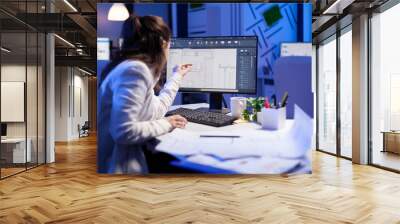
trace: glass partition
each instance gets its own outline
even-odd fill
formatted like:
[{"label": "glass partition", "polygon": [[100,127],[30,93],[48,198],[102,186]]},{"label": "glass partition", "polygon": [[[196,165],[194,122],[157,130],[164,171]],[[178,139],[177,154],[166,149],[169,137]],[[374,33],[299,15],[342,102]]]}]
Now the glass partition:
[{"label": "glass partition", "polygon": [[371,162],[376,165],[395,170],[400,171],[400,73],[400,66],[398,54],[400,51],[400,46],[399,42],[400,36],[398,21],[400,21],[400,6],[399,4],[379,14],[374,15],[371,20],[371,46],[371,68],[372,66],[371,78],[370,119],[371,123],[370,128],[372,147],[370,156]]},{"label": "glass partition", "polygon": [[318,150],[336,154],[336,115],[336,95],[337,97],[336,84],[337,75],[336,66],[336,37],[334,36],[325,42],[319,45],[317,56],[318,56],[318,125]]},{"label": "glass partition", "polygon": [[348,158],[352,158],[352,33],[351,26],[342,31],[340,38],[340,103],[340,145],[341,143],[340,151],[341,155]]},{"label": "glass partition", "polygon": [[26,170],[26,162],[30,162],[31,154],[30,147],[30,142],[27,142],[26,107],[26,85],[27,69],[26,62],[27,58],[26,45],[26,32],[3,32],[1,35],[1,45],[3,50],[1,52],[1,107],[0,105],[1,113],[2,132],[1,147],[1,155],[2,163],[1,169],[2,178],[22,171]]},{"label": "glass partition", "polygon": [[4,178],[11,175],[21,172],[45,162],[45,70],[44,68],[46,56],[45,47],[46,42],[45,35],[23,21],[26,20],[26,12],[31,13],[38,13],[43,12],[44,1],[0,1],[0,7],[3,9],[13,10],[14,13],[4,13],[4,11],[0,11],[0,44],[1,50],[0,65],[1,97],[0,101],[1,121],[1,133],[2,135],[0,147],[0,178]]}]

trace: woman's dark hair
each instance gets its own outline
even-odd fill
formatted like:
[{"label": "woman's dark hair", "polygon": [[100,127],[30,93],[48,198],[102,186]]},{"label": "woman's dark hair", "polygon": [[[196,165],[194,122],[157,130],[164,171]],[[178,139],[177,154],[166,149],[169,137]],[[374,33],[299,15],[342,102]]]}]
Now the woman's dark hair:
[{"label": "woman's dark hair", "polygon": [[150,67],[153,68],[154,76],[158,77],[166,64],[166,56],[164,53],[165,44],[169,42],[171,37],[171,32],[168,26],[161,17],[155,16],[133,16],[133,15],[124,22],[121,35],[123,39],[122,45],[119,51],[115,55],[111,63],[108,64],[102,73],[101,78],[102,82],[109,72],[120,63],[125,60],[129,59],[142,61]]}]

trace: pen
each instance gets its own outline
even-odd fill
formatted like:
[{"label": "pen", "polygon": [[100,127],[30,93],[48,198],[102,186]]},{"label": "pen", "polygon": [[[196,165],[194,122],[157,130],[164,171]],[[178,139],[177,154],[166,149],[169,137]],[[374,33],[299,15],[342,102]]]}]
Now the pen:
[{"label": "pen", "polygon": [[275,94],[271,96],[271,100],[273,101],[273,105],[271,107],[275,109],[277,109],[277,105],[278,107],[277,103],[276,96]]},{"label": "pen", "polygon": [[285,107],[287,102],[288,96],[288,92],[285,92],[283,97],[281,101],[281,106],[284,107]]},{"label": "pen", "polygon": [[213,137],[218,138],[240,138],[240,136],[232,135],[200,135],[201,138],[215,138]]}]

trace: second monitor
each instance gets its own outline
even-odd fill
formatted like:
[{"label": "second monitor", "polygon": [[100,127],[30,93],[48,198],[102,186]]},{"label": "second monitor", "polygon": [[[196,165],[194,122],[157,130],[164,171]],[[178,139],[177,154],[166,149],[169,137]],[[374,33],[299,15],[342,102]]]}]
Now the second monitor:
[{"label": "second monitor", "polygon": [[238,37],[207,37],[185,38],[172,38],[167,67],[167,78],[171,76],[172,72],[172,66],[179,64],[193,64],[192,70],[186,75],[181,84],[180,91],[187,92],[201,92],[210,93],[210,110],[222,110],[222,93],[231,93],[256,94],[257,68],[257,50],[258,44],[256,36],[240,36]]}]

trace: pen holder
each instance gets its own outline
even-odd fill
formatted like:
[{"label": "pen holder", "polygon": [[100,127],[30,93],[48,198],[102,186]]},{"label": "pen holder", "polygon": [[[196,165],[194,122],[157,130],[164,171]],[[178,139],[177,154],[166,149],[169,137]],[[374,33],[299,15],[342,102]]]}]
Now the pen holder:
[{"label": "pen holder", "polygon": [[273,130],[277,130],[283,128],[285,124],[286,118],[286,107],[283,107],[278,109],[268,108],[262,108],[262,117],[261,122],[263,130],[264,129]]}]

